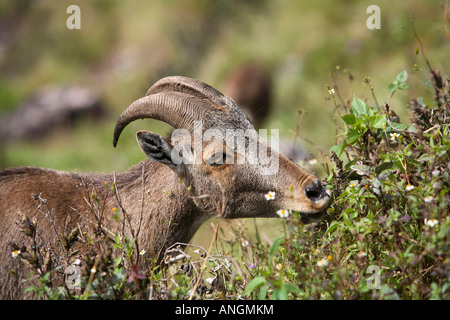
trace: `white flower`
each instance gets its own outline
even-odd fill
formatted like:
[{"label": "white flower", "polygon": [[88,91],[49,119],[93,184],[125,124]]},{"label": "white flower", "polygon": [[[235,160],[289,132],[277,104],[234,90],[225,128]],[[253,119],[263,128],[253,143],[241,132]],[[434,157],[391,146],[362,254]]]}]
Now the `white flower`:
[{"label": "white flower", "polygon": [[265,199],[269,201],[270,200],[274,200],[275,198],[275,192],[271,191],[269,192],[268,193],[264,195]]},{"label": "white flower", "polygon": [[397,139],[401,137],[401,135],[397,133],[390,133],[391,139],[392,141],[396,141]]},{"label": "white flower", "polygon": [[289,210],[283,209],[279,209],[281,210],[277,210],[277,212],[276,212],[279,217],[283,218],[287,218],[289,215]]},{"label": "white flower", "polygon": [[328,90],[329,94],[332,95],[335,93],[335,89],[333,88],[332,88]]},{"label": "white flower", "polygon": [[362,251],[359,251],[357,254],[358,257],[363,257],[367,255],[366,252]]},{"label": "white flower", "polygon": [[434,197],[432,196],[426,196],[424,199],[424,201],[428,203],[433,201],[434,199]]},{"label": "white flower", "polygon": [[317,159],[313,158],[308,161],[309,165],[313,165],[317,164],[318,160],[317,162]]},{"label": "white flower", "polygon": [[145,250],[141,250],[139,253],[140,256],[141,254],[141,256],[145,254],[146,251]]},{"label": "white flower", "polygon": [[433,218],[431,219],[425,219],[425,221],[424,221],[427,226],[433,227],[438,224],[438,220]]},{"label": "white flower", "polygon": [[328,260],[325,258],[323,258],[317,262],[317,265],[320,267],[324,267],[328,265]]},{"label": "white flower", "polygon": [[89,271],[92,273],[96,273],[96,271],[97,271],[95,266]]},{"label": "white flower", "polygon": [[16,250],[12,252],[12,256],[13,258],[17,258],[21,252],[20,250]]},{"label": "white flower", "polygon": [[433,189],[437,189],[441,187],[442,186],[442,182],[440,181],[436,182],[433,184]]},{"label": "white flower", "polygon": [[349,187],[353,187],[351,188],[357,187],[358,183],[357,185],[357,182],[353,181],[349,184]]},{"label": "white flower", "polygon": [[437,169],[433,171],[432,170],[432,175],[435,176],[439,176],[440,172],[441,171]]},{"label": "white flower", "polygon": [[275,266],[278,271],[279,271],[283,268],[283,264],[279,263]]},{"label": "white flower", "polygon": [[415,187],[412,185],[408,183],[405,188],[406,191],[410,191],[414,189]]}]

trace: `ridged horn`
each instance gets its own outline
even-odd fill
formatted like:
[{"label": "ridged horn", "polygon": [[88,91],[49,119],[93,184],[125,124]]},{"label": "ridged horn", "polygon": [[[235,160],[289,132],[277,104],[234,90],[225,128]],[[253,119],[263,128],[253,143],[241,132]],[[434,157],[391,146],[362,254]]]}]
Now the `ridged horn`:
[{"label": "ridged horn", "polygon": [[164,92],[179,92],[188,94],[200,98],[198,99],[209,100],[216,105],[223,107],[227,105],[226,97],[220,92],[214,88],[203,82],[191,78],[180,76],[170,76],[161,79],[154,84],[147,92],[146,96],[153,94]]},{"label": "ridged horn", "polygon": [[204,114],[209,110],[213,110],[214,107],[209,100],[202,100],[194,96],[178,92],[161,92],[146,96],[133,102],[120,116],[115,126],[113,143],[114,147],[116,146],[120,135],[124,128],[130,123],[139,119],[150,118],[162,121],[167,123],[175,128],[184,128],[192,133],[194,126],[194,121],[198,121],[204,118]]}]

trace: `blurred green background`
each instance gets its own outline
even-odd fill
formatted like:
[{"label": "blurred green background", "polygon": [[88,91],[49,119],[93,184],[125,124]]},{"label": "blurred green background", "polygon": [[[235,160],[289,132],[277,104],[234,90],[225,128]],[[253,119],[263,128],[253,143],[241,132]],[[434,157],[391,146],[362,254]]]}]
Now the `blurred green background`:
[{"label": "blurred green background", "polygon": [[[72,129],[54,131],[44,138],[24,141],[0,142],[0,168],[23,165],[40,166],[63,170],[108,172],[125,170],[144,158],[135,141],[134,132],[140,129],[149,129],[164,134],[169,128],[151,120],[138,121],[126,129],[117,148],[112,147],[112,135],[115,122],[120,113],[134,100],[141,97],[154,82],[167,75],[183,75],[197,78],[221,90],[227,75],[235,68],[248,62],[258,62],[270,74],[273,84],[273,109],[263,126],[279,129],[282,137],[290,137],[297,124],[297,110],[301,109],[307,112],[300,129],[301,135],[315,143],[304,145],[314,156],[335,144],[334,110],[325,99],[328,94],[326,86],[333,84],[329,73],[337,66],[350,71],[354,79],[352,89],[357,96],[371,98],[369,88],[363,84],[364,77],[370,76],[380,103],[388,98],[387,86],[402,69],[412,74],[414,61],[427,73],[423,58],[415,58],[415,49],[419,47],[411,28],[410,17],[414,16],[416,29],[423,43],[426,54],[434,67],[447,71],[450,63],[448,25],[439,1],[412,0],[408,1],[333,1],[201,0],[129,1],[107,0],[66,1],[44,0],[1,0],[0,6],[0,117],[10,112],[44,85],[81,85],[91,88],[102,98],[108,111],[106,119],[78,121]],[[81,8],[81,30],[69,30],[66,26],[67,8],[72,3]],[[381,30],[369,30],[366,26],[367,6],[377,4],[381,10]],[[393,109],[405,115],[408,94],[402,92],[394,97]],[[421,89],[422,81],[410,79],[410,93]],[[347,93],[349,83],[345,77],[340,77],[337,84]]]}]

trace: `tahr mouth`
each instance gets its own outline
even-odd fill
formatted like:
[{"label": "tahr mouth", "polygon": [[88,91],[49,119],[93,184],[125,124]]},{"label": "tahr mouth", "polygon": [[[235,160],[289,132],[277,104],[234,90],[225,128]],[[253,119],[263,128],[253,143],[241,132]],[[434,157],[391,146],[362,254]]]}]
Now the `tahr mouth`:
[{"label": "tahr mouth", "polygon": [[313,212],[305,212],[297,211],[300,215],[300,221],[305,224],[316,222],[323,219],[327,214],[327,210],[330,206],[332,202],[332,195],[329,195],[329,200],[325,208],[324,207],[321,211]]},{"label": "tahr mouth", "polygon": [[324,210],[319,212],[311,213],[304,213],[300,212],[300,221],[304,224],[308,224],[316,222],[321,220],[327,215],[326,210]]}]

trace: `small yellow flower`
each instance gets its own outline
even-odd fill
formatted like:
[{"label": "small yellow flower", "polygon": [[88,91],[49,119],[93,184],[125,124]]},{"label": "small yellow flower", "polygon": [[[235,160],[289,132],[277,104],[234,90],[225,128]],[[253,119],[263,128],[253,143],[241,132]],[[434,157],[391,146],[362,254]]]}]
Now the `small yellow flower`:
[{"label": "small yellow flower", "polygon": [[117,210],[116,206],[115,208],[114,206],[112,209],[113,212],[116,212]]},{"label": "small yellow flower", "polygon": [[275,200],[275,192],[271,191],[268,192],[268,193],[264,195],[266,200],[270,201],[271,200]]},{"label": "small yellow flower", "polygon": [[324,267],[328,265],[328,260],[325,258],[322,259],[317,262],[318,267],[319,266],[320,267]]},{"label": "small yellow flower", "polygon": [[314,165],[318,163],[317,159],[313,158],[308,161],[309,165]]},{"label": "small yellow flower", "polygon": [[395,141],[401,137],[401,135],[397,133],[390,133],[391,139],[393,141]]},{"label": "small yellow flower", "polygon": [[279,271],[283,268],[283,264],[279,263],[276,265],[276,269]]},{"label": "small yellow flower", "polygon": [[424,221],[427,226],[433,227],[438,224],[438,220],[433,218],[431,219],[425,219],[425,221]]},{"label": "small yellow flower", "polygon": [[317,254],[320,252],[318,249],[315,249],[314,253]]},{"label": "small yellow flower", "polygon": [[289,210],[283,209],[279,209],[281,210],[277,210],[277,212],[276,212],[279,217],[283,218],[287,218],[289,215]]},{"label": "small yellow flower", "polygon": [[428,203],[433,201],[434,199],[434,197],[432,196],[426,196],[424,199],[424,201]]},{"label": "small yellow flower", "polygon": [[141,256],[145,254],[146,251],[145,250],[141,250],[139,253],[140,256],[141,254]]},{"label": "small yellow flower", "polygon": [[349,184],[349,187],[354,188],[358,186],[357,182],[353,181]]},{"label": "small yellow flower", "polygon": [[410,191],[414,189],[415,187],[412,185],[408,183],[405,188],[406,191]]},{"label": "small yellow flower", "polygon": [[328,255],[327,258],[327,260],[332,261],[333,260],[333,256],[332,255]]},{"label": "small yellow flower", "polygon": [[17,258],[21,252],[20,250],[16,250],[12,252],[12,256],[13,258]]}]

